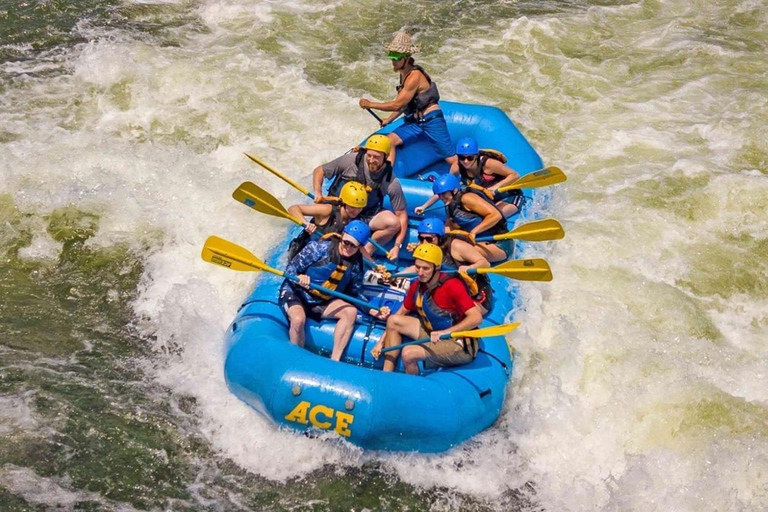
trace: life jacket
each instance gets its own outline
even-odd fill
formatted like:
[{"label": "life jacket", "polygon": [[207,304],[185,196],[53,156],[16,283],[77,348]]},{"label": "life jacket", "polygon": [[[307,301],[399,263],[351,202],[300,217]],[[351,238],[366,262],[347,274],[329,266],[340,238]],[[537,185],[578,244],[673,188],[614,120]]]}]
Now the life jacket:
[{"label": "life jacket", "polygon": [[463,182],[466,184],[474,183],[484,188],[488,188],[503,180],[504,177],[496,174],[483,172],[485,165],[489,158],[499,161],[503,164],[508,160],[503,153],[499,151],[491,149],[480,149],[479,153],[478,168],[477,173],[473,178],[469,177],[467,169],[462,164],[459,159],[459,171]]},{"label": "life jacket", "polygon": [[[491,286],[490,280],[486,274],[457,274],[464,284],[469,294],[473,300],[483,305],[489,312],[491,308],[486,306],[486,304],[492,304],[493,290]],[[459,262],[454,259],[451,254],[451,245],[454,240],[460,240],[473,245],[475,244],[470,237],[455,231],[446,234],[441,240],[440,246],[443,251],[443,255],[442,268],[453,268],[457,269],[464,262]]]},{"label": "life jacket", "polygon": [[421,324],[425,331],[429,333],[436,330],[443,330],[449,328],[455,324],[458,320],[457,316],[452,312],[441,308],[435,303],[433,296],[434,292],[450,279],[454,279],[455,277],[441,272],[437,281],[431,285],[427,285],[417,282],[417,288],[414,296],[414,300]]},{"label": "life jacket", "polygon": [[[492,197],[488,191],[480,187],[470,185],[457,193],[451,202],[446,205],[446,216],[451,219],[463,230],[469,232],[477,226],[483,221],[483,217],[476,213],[466,208],[462,205],[461,200],[464,194],[471,193],[475,194],[483,199],[501,214],[501,212],[494,202]],[[506,221],[502,213],[500,220],[488,229],[475,235],[478,237],[506,233]]]},{"label": "life jacket", "polygon": [[[351,258],[344,258],[339,251],[339,244],[341,240],[341,235],[337,233],[329,233],[321,238],[321,241],[329,241],[329,246],[325,257],[315,263],[306,270],[305,274],[309,276],[312,283],[321,285],[326,288],[334,290],[344,290],[350,281],[353,267],[357,266],[362,267],[362,258],[359,252]],[[300,293],[308,304],[315,304],[329,300],[330,296],[317,290],[309,290],[296,286],[296,290]]]},{"label": "life jacket", "polygon": [[428,89],[414,95],[414,96],[405,107],[402,114],[407,117],[410,116],[419,119],[423,116],[424,111],[430,106],[438,103],[440,96],[436,83],[432,81],[430,77],[424,69],[418,65],[414,65],[412,70],[408,72],[405,76],[400,78],[400,83],[395,89],[399,93],[402,89],[407,78],[414,69],[422,73],[430,84]]},{"label": "life jacket", "polygon": [[[331,204],[332,208],[330,216],[324,224],[318,224],[314,219],[309,222],[317,226],[316,233],[323,235],[330,233],[340,233],[344,227],[341,210],[341,202],[337,200],[324,200],[321,204]],[[289,261],[301,251],[313,237],[306,231],[302,229],[301,233],[290,242],[287,253]]]},{"label": "life jacket", "polygon": [[366,181],[365,162],[365,149],[358,148],[355,160],[356,170],[356,177],[352,180],[344,179],[341,174],[337,175],[328,190],[328,194],[332,196],[338,196],[344,184],[350,181],[355,181],[365,186],[368,193],[368,199],[366,207],[360,213],[360,218],[366,218],[371,217],[383,209],[383,203],[386,193],[383,189],[384,184],[392,181],[393,168],[390,162],[385,159],[384,169],[374,174],[369,171],[370,180]]}]

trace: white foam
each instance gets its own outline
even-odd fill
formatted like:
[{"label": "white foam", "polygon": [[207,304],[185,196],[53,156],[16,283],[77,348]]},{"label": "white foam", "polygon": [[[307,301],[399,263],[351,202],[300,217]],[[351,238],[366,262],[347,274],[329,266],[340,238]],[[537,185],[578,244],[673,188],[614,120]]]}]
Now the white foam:
[{"label": "white foam", "polygon": [[[229,272],[202,262],[198,254],[207,235],[220,234],[263,256],[285,234],[288,224],[256,213],[229,198],[241,180],[255,180],[286,204],[305,200],[283,182],[259,169],[241,154],[250,151],[305,184],[315,166],[344,152],[374,128],[356,105],[356,94],[311,82],[300,55],[288,62],[255,46],[255,32],[275,29],[280,47],[302,52],[303,46],[280,36],[280,15],[324,12],[338,4],[204,1],[196,12],[210,31],[184,34],[177,46],[149,44],[117,30],[74,50],[67,61],[74,75],[43,81],[30,79],[3,98],[0,122],[18,137],[3,145],[0,191],[10,193],[20,210],[43,215],[67,205],[99,214],[99,230],[90,245],[128,243],[139,252],[149,245],[139,297],[133,306],[141,332],[156,339],[157,359],[147,363],[160,384],[196,398],[200,430],[217,451],[248,470],[274,480],[305,475],[328,464],[359,466],[369,459],[381,460],[407,482],[427,488],[447,487],[482,497],[495,498],[532,482],[536,499],[551,510],[679,510],[764,508],[768,461],[765,434],[751,422],[751,414],[766,404],[765,297],[747,289],[722,298],[685,284],[718,277],[708,270],[707,244],[728,244],[749,266],[764,265],[746,239],[762,244],[768,193],[763,169],[747,168],[738,157],[761,139],[760,102],[746,86],[731,86],[729,51],[690,43],[692,27],[708,23],[679,2],[595,8],[550,18],[530,16],[480,29],[419,58],[447,70],[435,77],[445,98],[501,104],[549,162],[563,167],[570,180],[551,195],[550,212],[563,220],[568,236],[558,243],[526,247],[526,255],[547,253],[556,278],[552,283],[523,283],[522,326],[512,336],[518,363],[500,422],[472,441],[444,455],[369,454],[338,443],[306,438],[277,429],[230,394],[223,380],[223,332],[254,281],[252,274]],[[40,231],[22,257],[55,257],[56,247]],[[391,79],[385,63],[367,56],[345,69],[365,69],[382,80]],[[33,487],[36,481],[15,470],[1,478]],[[731,423],[707,415],[707,401]]]}]

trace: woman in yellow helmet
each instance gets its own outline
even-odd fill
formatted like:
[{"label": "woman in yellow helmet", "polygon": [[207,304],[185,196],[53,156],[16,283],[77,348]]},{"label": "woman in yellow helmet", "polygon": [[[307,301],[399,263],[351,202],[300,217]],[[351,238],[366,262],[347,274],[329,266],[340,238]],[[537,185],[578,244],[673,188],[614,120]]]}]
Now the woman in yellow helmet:
[{"label": "woman in yellow helmet", "polygon": [[[471,362],[477,354],[478,346],[475,339],[439,339],[440,335],[456,331],[473,329],[482,322],[482,314],[468,293],[464,284],[459,278],[440,272],[443,256],[442,250],[437,245],[425,243],[418,246],[413,253],[417,275],[411,285],[399,310],[387,319],[387,328],[381,339],[371,351],[374,358],[379,359],[383,348],[401,344],[403,336],[414,339],[430,336],[432,342],[420,345],[410,345],[401,350],[406,373],[418,375],[418,362],[424,360],[436,366],[456,366]],[[383,371],[393,371],[400,351],[391,351],[386,353]],[[418,316],[409,316],[414,312]]]},{"label": "woman in yellow helmet", "polygon": [[[339,194],[342,187],[351,182],[362,184],[368,192],[368,203],[358,218],[368,223],[373,233],[372,238],[380,244],[385,244],[395,237],[395,244],[388,254],[389,259],[396,259],[407,232],[408,220],[405,197],[399,180],[394,176],[390,154],[391,144],[386,136],[377,134],[368,138],[362,148],[358,148],[332,161],[315,168],[313,174],[313,188],[316,201],[323,201],[322,187],[324,179],[332,180],[327,194],[333,196]],[[389,197],[392,210],[384,209],[384,196]],[[373,245],[368,243],[365,250],[373,252]]]},{"label": "woman in yellow helmet", "polygon": [[303,249],[309,241],[312,235],[316,232],[322,235],[329,233],[340,233],[349,222],[357,218],[366,206],[368,199],[368,193],[362,184],[355,182],[348,182],[341,188],[338,198],[326,197],[321,203],[292,205],[288,208],[288,212],[298,218],[311,217],[310,221],[305,227],[304,231],[290,243],[288,253],[289,260]]}]

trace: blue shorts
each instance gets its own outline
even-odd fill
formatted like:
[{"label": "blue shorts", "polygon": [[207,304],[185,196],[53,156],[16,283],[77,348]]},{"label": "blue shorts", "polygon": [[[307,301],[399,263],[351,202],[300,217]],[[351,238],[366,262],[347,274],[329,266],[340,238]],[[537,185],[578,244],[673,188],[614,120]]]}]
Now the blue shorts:
[{"label": "blue shorts", "polygon": [[405,122],[393,131],[403,142],[404,146],[422,136],[426,137],[438,156],[442,158],[447,158],[455,155],[455,150],[448,131],[443,112],[440,110],[435,110],[425,115],[421,121],[417,121],[411,116],[405,118]]}]

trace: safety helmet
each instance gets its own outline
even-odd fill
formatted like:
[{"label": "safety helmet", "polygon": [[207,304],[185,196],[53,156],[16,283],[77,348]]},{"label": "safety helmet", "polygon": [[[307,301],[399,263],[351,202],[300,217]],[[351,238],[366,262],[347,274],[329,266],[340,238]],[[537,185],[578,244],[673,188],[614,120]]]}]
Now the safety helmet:
[{"label": "safety helmet", "polygon": [[352,181],[348,181],[341,189],[340,194],[340,198],[343,204],[355,208],[364,208],[367,204],[368,195],[364,185],[358,182]]},{"label": "safety helmet", "polygon": [[456,147],[456,154],[458,155],[471,156],[479,154],[479,149],[477,141],[473,138],[469,137],[466,137],[459,140]]},{"label": "safety helmet", "polygon": [[451,192],[456,189],[460,188],[460,182],[459,178],[455,175],[451,173],[447,173],[437,178],[433,185],[433,193],[438,195],[447,192]]},{"label": "safety helmet", "polygon": [[420,234],[433,234],[439,236],[443,236],[445,233],[445,224],[441,219],[433,217],[426,218],[418,225],[417,232]]},{"label": "safety helmet", "polygon": [[371,231],[368,225],[364,222],[360,220],[353,220],[346,225],[343,231],[344,233],[349,235],[357,241],[361,246],[367,243],[371,235]]},{"label": "safety helmet", "polygon": [[413,253],[414,259],[422,260],[431,263],[437,267],[441,266],[443,258],[443,253],[440,247],[434,244],[426,243],[422,243],[416,247]]},{"label": "safety helmet", "polygon": [[389,155],[391,148],[391,143],[388,137],[384,135],[379,134],[375,134],[368,138],[365,143],[364,148],[368,150],[372,150],[381,152],[385,154],[385,155]]}]

